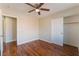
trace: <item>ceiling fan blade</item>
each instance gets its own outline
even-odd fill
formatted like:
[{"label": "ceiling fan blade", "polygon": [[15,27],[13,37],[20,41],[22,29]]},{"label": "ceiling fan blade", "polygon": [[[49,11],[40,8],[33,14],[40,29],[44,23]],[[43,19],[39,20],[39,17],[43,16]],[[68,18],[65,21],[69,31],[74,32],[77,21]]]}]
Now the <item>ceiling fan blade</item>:
[{"label": "ceiling fan blade", "polygon": [[29,3],[24,3],[32,7],[36,8],[36,7]]},{"label": "ceiling fan blade", "polygon": [[40,12],[38,12],[38,15],[40,15]]},{"label": "ceiling fan blade", "polygon": [[50,11],[50,9],[42,8],[39,9],[45,11]]},{"label": "ceiling fan blade", "polygon": [[36,8],[39,8],[45,3],[40,3],[38,7]]},{"label": "ceiling fan blade", "polygon": [[28,11],[29,13],[35,11],[35,9]]}]

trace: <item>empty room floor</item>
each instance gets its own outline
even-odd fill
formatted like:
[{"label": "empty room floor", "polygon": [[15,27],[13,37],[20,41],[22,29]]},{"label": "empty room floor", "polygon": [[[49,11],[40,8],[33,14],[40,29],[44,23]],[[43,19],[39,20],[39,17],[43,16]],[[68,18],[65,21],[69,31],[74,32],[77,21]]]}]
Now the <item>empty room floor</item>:
[{"label": "empty room floor", "polygon": [[78,48],[72,46],[66,45],[65,45],[62,47],[55,44],[53,44],[40,40],[37,40],[24,44],[18,46],[17,47],[15,43],[10,43],[6,45],[6,49],[4,49],[4,51],[3,55],[6,56],[77,56],[78,54]]}]

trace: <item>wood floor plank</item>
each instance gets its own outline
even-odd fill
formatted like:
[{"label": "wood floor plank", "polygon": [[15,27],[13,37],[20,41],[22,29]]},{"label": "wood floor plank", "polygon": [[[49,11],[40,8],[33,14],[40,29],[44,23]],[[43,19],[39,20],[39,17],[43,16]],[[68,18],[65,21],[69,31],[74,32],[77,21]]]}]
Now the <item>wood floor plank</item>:
[{"label": "wood floor plank", "polygon": [[78,48],[76,47],[70,46],[65,44],[62,48],[61,46],[55,44],[46,42],[41,40],[36,40],[22,45],[17,46],[17,44],[13,43],[6,44],[6,49],[4,49],[4,51],[3,55],[6,56],[77,56],[78,54]]}]

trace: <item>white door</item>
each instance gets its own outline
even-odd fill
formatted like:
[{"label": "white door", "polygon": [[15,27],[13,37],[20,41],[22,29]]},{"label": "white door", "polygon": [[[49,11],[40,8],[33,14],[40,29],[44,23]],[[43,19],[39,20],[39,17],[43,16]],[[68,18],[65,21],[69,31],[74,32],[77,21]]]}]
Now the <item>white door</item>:
[{"label": "white door", "polygon": [[51,25],[51,42],[55,44],[63,46],[63,18],[62,17],[60,18],[61,17],[53,19],[52,18]]},{"label": "white door", "polygon": [[1,30],[3,30],[2,26],[3,26],[2,16],[0,14],[0,50],[1,54],[0,52],[1,56],[3,52],[3,31]]}]

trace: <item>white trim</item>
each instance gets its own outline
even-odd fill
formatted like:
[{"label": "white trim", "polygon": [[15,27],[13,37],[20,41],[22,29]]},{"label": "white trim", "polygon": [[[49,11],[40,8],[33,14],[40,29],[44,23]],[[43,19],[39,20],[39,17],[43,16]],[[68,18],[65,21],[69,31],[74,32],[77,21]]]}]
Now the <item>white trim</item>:
[{"label": "white trim", "polygon": [[4,43],[9,43],[14,41],[18,41],[16,40],[12,40],[10,41],[11,40],[7,41]]},{"label": "white trim", "polygon": [[52,43],[52,42],[45,39],[41,39],[39,40],[45,41],[51,43]]},{"label": "white trim", "polygon": [[17,45],[21,45],[32,41],[39,40],[39,38],[35,38],[37,39],[32,39],[28,41],[27,40],[23,42],[19,42],[19,44],[17,41]]},{"label": "white trim", "polygon": [[0,39],[1,43],[0,41],[1,45],[1,57],[3,54],[3,38]]}]

